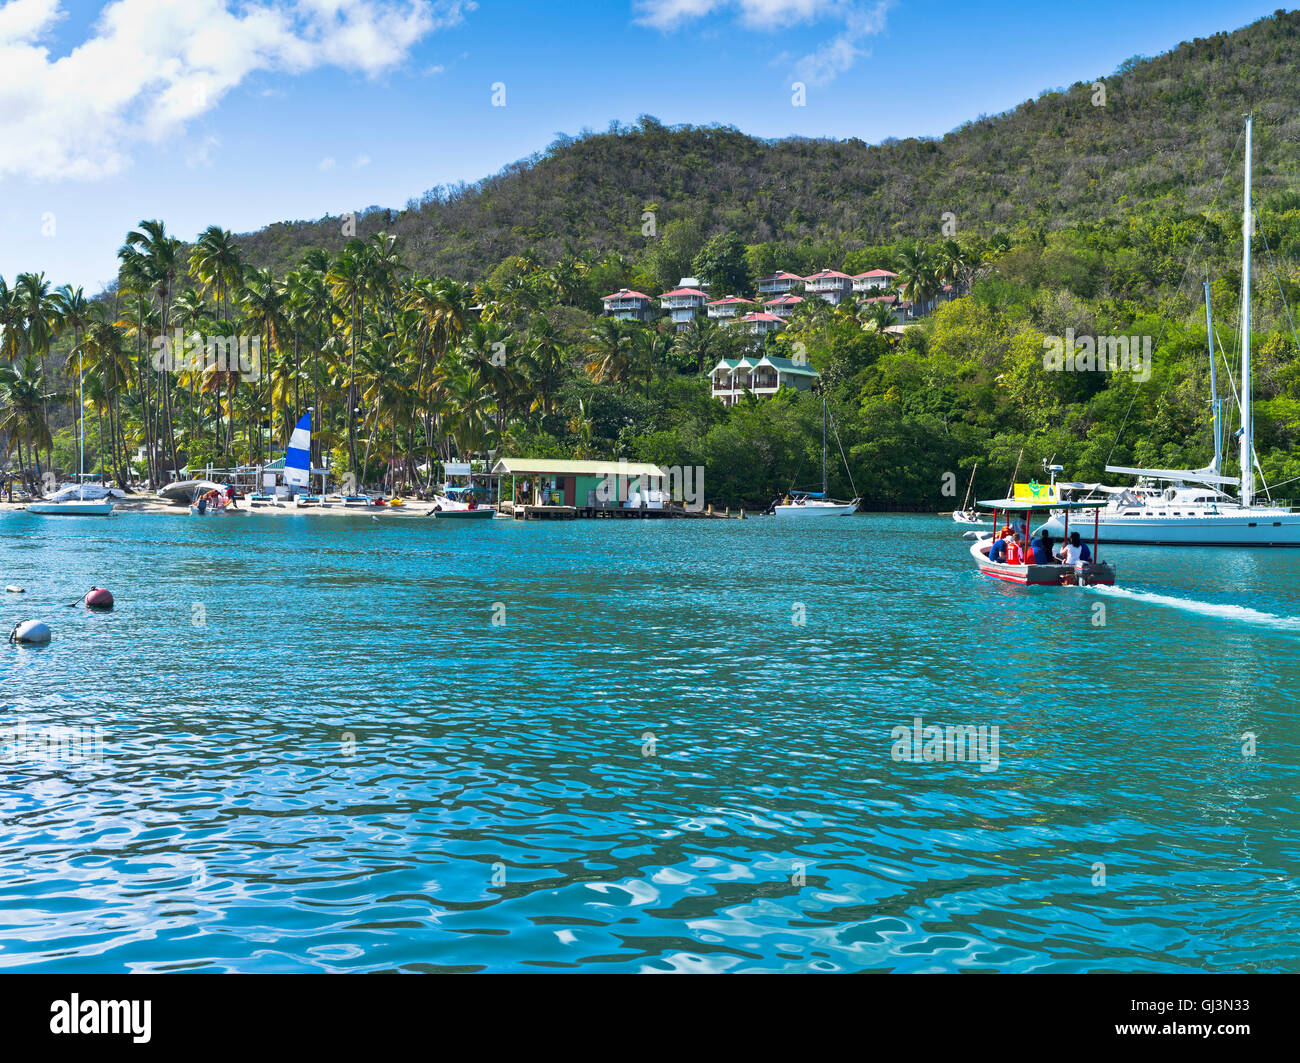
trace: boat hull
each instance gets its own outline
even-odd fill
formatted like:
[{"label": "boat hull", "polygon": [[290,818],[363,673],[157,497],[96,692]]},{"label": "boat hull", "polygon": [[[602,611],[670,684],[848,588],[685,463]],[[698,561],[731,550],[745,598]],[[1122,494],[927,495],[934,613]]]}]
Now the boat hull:
[{"label": "boat hull", "polygon": [[1057,586],[1074,584],[1079,576],[1086,585],[1114,586],[1115,580],[1115,569],[1111,564],[1090,562],[1083,565],[1081,573],[1077,573],[1074,566],[1061,564],[1041,565],[1037,564],[1015,565],[988,561],[987,552],[990,542],[981,540],[972,544],[970,551],[982,575],[1010,584],[1024,586]]},{"label": "boat hull", "polygon": [[805,519],[809,518],[850,515],[856,512],[857,507],[855,503],[843,504],[809,502],[800,504],[786,505],[778,505],[772,510],[774,516]]},{"label": "boat hull", "polygon": [[427,515],[435,519],[450,520],[486,520],[491,519],[496,515],[495,510],[489,507],[483,507],[472,510],[465,509],[457,510],[429,510]]},{"label": "boat hull", "polygon": [[[1186,518],[1139,516],[1112,516],[1104,513],[1096,526],[1096,541],[1111,544],[1252,547],[1300,547],[1300,514],[1279,510],[1263,510],[1254,513],[1232,512]],[[1057,539],[1064,535],[1064,521],[1054,514],[1043,526]],[[1073,527],[1085,539],[1093,538],[1093,521],[1085,519]]]},{"label": "boat hull", "polygon": [[74,501],[72,502],[44,503],[33,503],[26,506],[27,512],[39,515],[84,516],[107,516],[111,514],[114,508],[114,503],[109,501],[88,502]]}]

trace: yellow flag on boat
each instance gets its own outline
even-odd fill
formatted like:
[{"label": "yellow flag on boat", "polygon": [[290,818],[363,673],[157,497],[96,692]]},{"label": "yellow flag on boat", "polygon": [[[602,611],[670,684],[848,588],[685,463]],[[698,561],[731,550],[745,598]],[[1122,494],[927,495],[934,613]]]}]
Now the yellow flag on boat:
[{"label": "yellow flag on boat", "polygon": [[1046,504],[1055,504],[1060,502],[1059,489],[1054,485],[1041,484],[1035,481],[1027,483],[1015,483],[1013,498],[1018,501],[1029,501]]}]

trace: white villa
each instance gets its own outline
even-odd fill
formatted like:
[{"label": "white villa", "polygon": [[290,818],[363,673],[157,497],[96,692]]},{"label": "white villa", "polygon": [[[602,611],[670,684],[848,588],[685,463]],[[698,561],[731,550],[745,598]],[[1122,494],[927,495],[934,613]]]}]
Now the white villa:
[{"label": "white villa", "polygon": [[787,293],[767,301],[763,304],[765,311],[783,320],[788,319],[798,305],[805,301],[803,297]]},{"label": "white villa", "polygon": [[651,316],[651,301],[649,295],[624,288],[603,298],[604,314],[625,320],[648,321]]},{"label": "white villa", "polygon": [[811,366],[796,363],[786,358],[766,356],[752,356],[733,360],[721,359],[712,371],[712,395],[726,406],[733,405],[749,393],[759,397],[772,397],[782,385],[808,391],[820,375]]},{"label": "white villa", "polygon": [[754,312],[741,317],[733,317],[726,322],[727,325],[743,324],[760,336],[784,328],[786,323],[779,317],[773,314],[765,312]]},{"label": "white villa", "polygon": [[661,309],[668,311],[676,328],[682,330],[703,309],[708,301],[707,293],[695,287],[680,287],[658,296]]},{"label": "white villa", "polygon": [[759,280],[757,284],[757,291],[760,296],[774,296],[790,293],[796,288],[803,288],[804,278],[794,273],[780,271]]},{"label": "white villa", "polygon": [[708,317],[714,319],[724,319],[731,318],[740,313],[744,313],[746,308],[756,306],[753,301],[732,295],[722,299],[711,301],[706,304]]},{"label": "white villa", "polygon": [[888,287],[897,280],[898,274],[884,269],[874,269],[852,277],[852,288],[854,293],[863,293]]},{"label": "white villa", "polygon": [[853,278],[842,272],[824,269],[804,279],[806,290],[810,293],[818,295],[833,305],[837,305],[849,297],[853,288]]}]

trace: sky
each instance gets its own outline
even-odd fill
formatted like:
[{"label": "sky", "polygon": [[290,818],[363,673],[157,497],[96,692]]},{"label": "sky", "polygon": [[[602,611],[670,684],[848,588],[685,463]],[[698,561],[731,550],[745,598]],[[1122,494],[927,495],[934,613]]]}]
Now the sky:
[{"label": "sky", "polygon": [[1277,10],[1277,0],[1134,0],[954,2],[927,0],[408,0],[10,0],[0,3],[0,276],[43,271],[55,286],[71,282],[94,294],[113,278],[124,235],[143,219],[158,218],[185,241],[212,223],[242,233],[276,221],[317,218],[376,205],[399,208],[434,186],[474,181],[567,136],[652,114],[666,124],[728,124],[757,136],[855,137],[874,144],[888,137],[939,136],[982,114],[997,114],[1049,89],[1104,77],[1130,56],[1159,54],[1186,40],[1240,27]]}]

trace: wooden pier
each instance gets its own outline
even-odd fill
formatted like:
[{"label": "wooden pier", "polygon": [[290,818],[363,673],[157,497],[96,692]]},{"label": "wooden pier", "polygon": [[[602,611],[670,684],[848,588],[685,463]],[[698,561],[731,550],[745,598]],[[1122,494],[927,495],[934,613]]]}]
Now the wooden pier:
[{"label": "wooden pier", "polygon": [[501,514],[520,520],[628,519],[639,520],[674,519],[746,519],[747,514],[744,508],[732,513],[731,508],[717,509],[710,504],[705,511],[688,511],[678,506],[665,506],[660,508],[605,505],[578,507],[555,505],[536,505],[503,501],[497,507]]}]

